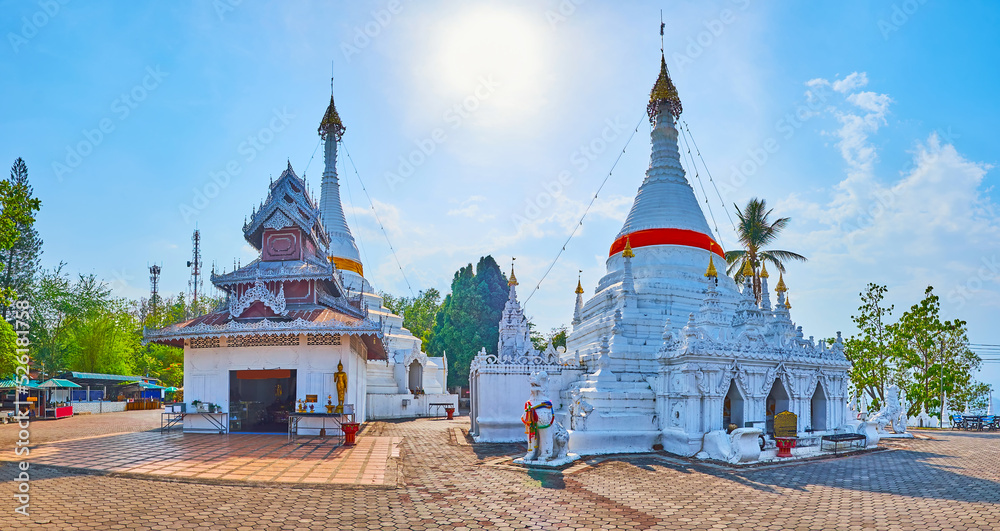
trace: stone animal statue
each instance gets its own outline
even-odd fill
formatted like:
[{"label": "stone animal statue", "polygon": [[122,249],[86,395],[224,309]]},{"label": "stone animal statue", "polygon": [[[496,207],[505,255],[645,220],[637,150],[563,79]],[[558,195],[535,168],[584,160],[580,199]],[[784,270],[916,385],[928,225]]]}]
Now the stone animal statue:
[{"label": "stone animal statue", "polygon": [[892,385],[887,389],[886,400],[883,406],[870,420],[876,423],[878,431],[882,433],[886,433],[886,427],[890,425],[895,433],[901,434],[906,432],[907,424],[906,412],[902,405],[901,394],[900,388],[896,385]]},{"label": "stone animal statue", "polygon": [[566,457],[568,438],[568,433],[562,425],[555,420],[553,406],[546,393],[548,376],[545,371],[529,376],[530,392],[529,400],[525,404],[524,414],[521,419],[525,426],[525,430],[528,440],[528,450],[524,458],[525,461],[549,461]]}]

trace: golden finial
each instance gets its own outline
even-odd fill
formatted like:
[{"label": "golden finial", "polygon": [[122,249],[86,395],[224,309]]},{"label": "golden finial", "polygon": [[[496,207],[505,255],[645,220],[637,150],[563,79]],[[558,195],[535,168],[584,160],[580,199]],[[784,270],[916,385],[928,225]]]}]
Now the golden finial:
[{"label": "golden finial", "polygon": [[624,249],[621,255],[626,258],[634,258],[635,256],[630,245],[630,240],[629,236],[626,236],[626,240]]},{"label": "golden finial", "polygon": [[582,270],[580,270],[578,276],[578,285],[575,291],[575,293],[579,295],[584,293],[584,289],[582,288],[582,284],[580,276],[581,273],[582,275]]},{"label": "golden finial", "polygon": [[508,285],[511,286],[517,286],[518,282],[515,275],[513,261],[517,259],[512,257],[512,261],[511,274],[509,278]]},{"label": "golden finial", "polygon": [[786,309],[790,309],[791,307],[790,301],[790,297],[786,297],[785,303],[784,305]]},{"label": "golden finial", "polygon": [[741,275],[744,277],[753,277],[753,269],[749,260],[745,260],[743,270],[742,268]]},{"label": "golden finial", "polygon": [[714,263],[713,257],[710,253],[710,262],[706,271],[704,275],[706,277],[713,278],[717,278],[718,274]]},{"label": "golden finial", "polygon": [[760,274],[760,278],[764,279],[769,278],[769,275],[766,269],[766,264],[762,264],[762,269]]},{"label": "golden finial", "polygon": [[669,76],[663,53],[661,53],[661,66],[659,75],[650,93],[650,100],[647,110],[651,122],[658,112],[660,104],[666,104],[669,111],[676,119],[682,113],[682,106],[677,90]]},{"label": "golden finial", "polygon": [[777,292],[786,292],[787,288],[783,280],[783,276],[780,272],[779,274],[779,281],[775,288],[776,293]]},{"label": "golden finial", "polygon": [[328,108],[325,113],[318,128],[318,133],[324,141],[328,136],[332,135],[335,142],[339,142],[347,128],[343,124],[335,107],[334,98],[331,93],[331,99]]}]

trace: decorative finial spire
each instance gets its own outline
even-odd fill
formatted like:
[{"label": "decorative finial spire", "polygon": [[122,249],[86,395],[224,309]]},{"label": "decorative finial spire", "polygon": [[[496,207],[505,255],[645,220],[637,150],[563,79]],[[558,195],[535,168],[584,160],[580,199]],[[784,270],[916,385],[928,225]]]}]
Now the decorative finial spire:
[{"label": "decorative finial spire", "polygon": [[[665,109],[671,113],[677,119],[682,111],[682,106],[678,92],[671,79],[666,64],[664,55],[661,49],[661,66],[659,75],[650,93],[650,99],[647,109],[648,116],[651,122],[660,111],[662,105],[666,105]],[[663,26],[661,21],[661,32]]]},{"label": "decorative finial spire", "polygon": [[753,277],[753,269],[749,260],[744,260],[744,266],[741,272],[741,276],[746,277]]},{"label": "decorative finial spire", "polygon": [[713,257],[710,253],[710,262],[704,276],[708,278],[717,278],[718,274],[714,262]]},{"label": "decorative finial spire", "polygon": [[581,281],[582,270],[580,270],[578,274],[578,285],[575,291],[576,294],[582,294],[584,293],[584,289],[582,287],[582,279]]},{"label": "decorative finial spire", "polygon": [[622,253],[622,257],[627,258],[634,258],[635,255],[630,245],[630,240],[629,236],[626,236],[625,246]]},{"label": "decorative finial spire", "polygon": [[766,269],[766,264],[762,263],[762,269],[760,274],[760,278],[764,279],[769,278],[769,275]]},{"label": "decorative finial spire", "polygon": [[509,278],[508,285],[511,286],[517,286],[518,282],[515,275],[514,268],[514,260],[516,260],[516,258],[512,258],[512,261],[511,274]]},{"label": "decorative finial spire", "polygon": [[791,297],[786,297],[784,305],[786,309],[791,309],[790,298]]},{"label": "decorative finial spire", "polygon": [[783,280],[783,276],[780,272],[779,274],[779,281],[775,288],[776,293],[777,292],[786,292],[787,288]]},{"label": "decorative finial spire", "polygon": [[339,142],[346,130],[336,109],[333,95],[331,89],[331,97],[330,102],[318,128],[318,133],[324,141],[328,136],[332,136],[335,142]]}]

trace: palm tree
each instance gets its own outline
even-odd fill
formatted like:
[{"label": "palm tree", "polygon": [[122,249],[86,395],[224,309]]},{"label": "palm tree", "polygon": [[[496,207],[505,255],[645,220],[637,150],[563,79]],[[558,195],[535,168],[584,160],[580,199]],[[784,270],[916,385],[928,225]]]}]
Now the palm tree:
[{"label": "palm tree", "polygon": [[791,220],[787,217],[779,218],[772,222],[769,217],[773,211],[767,209],[765,200],[752,198],[742,210],[734,204],[739,221],[738,232],[740,243],[744,249],[725,252],[725,257],[728,265],[727,271],[738,283],[744,279],[743,271],[748,261],[753,273],[753,289],[758,304],[762,298],[760,277],[761,269],[765,263],[771,263],[780,273],[785,271],[784,261],[794,260],[807,261],[806,257],[790,251],[766,249]]}]

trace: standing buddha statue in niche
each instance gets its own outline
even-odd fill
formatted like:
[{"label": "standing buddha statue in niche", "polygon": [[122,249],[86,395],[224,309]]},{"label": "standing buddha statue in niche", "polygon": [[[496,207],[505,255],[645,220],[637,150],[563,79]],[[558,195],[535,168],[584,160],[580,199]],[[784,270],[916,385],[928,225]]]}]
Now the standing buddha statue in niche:
[{"label": "standing buddha statue in niche", "polygon": [[338,404],[335,410],[336,413],[343,413],[345,397],[348,384],[348,379],[347,375],[343,370],[343,366],[342,362],[338,362],[338,370],[334,375],[334,381],[336,385],[338,401]]}]

